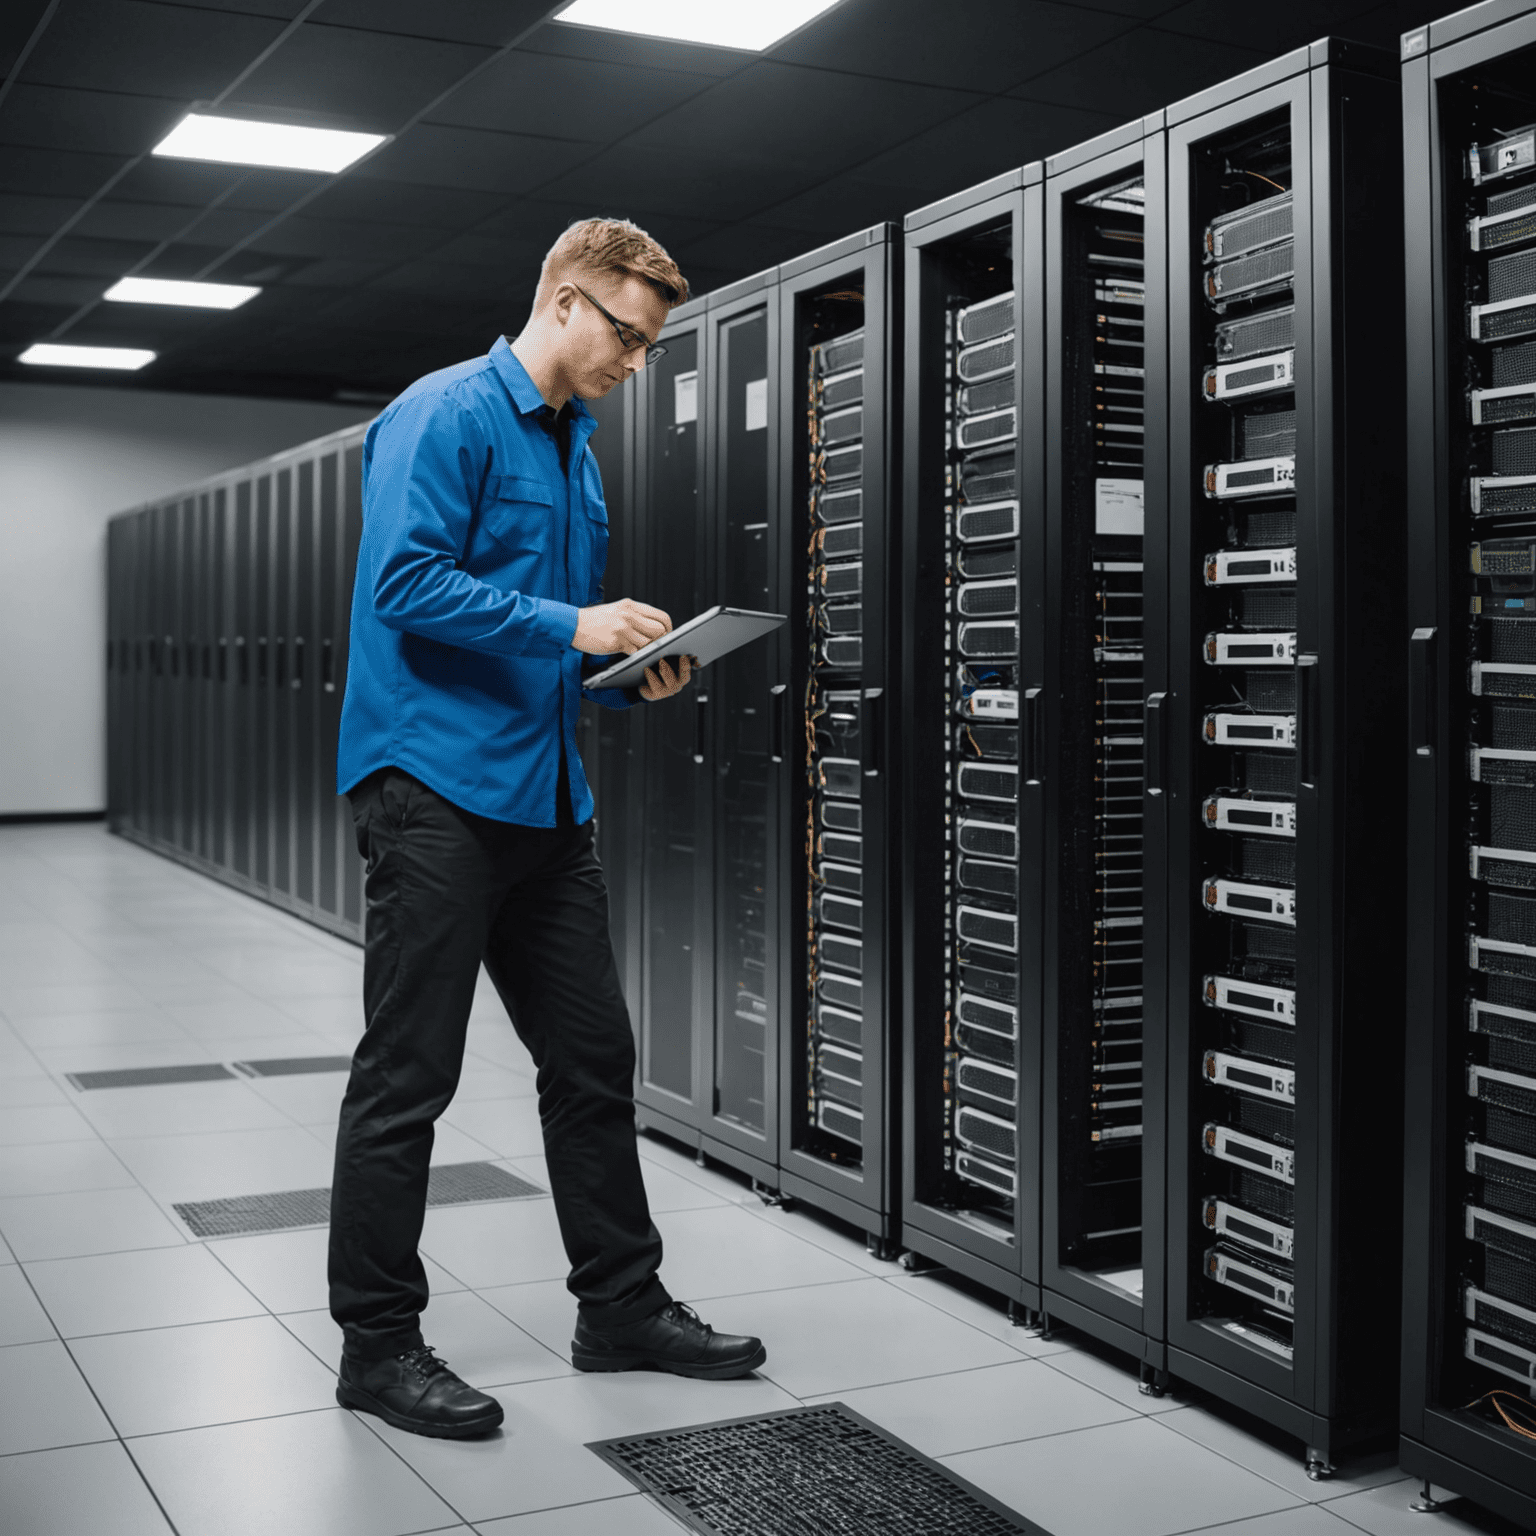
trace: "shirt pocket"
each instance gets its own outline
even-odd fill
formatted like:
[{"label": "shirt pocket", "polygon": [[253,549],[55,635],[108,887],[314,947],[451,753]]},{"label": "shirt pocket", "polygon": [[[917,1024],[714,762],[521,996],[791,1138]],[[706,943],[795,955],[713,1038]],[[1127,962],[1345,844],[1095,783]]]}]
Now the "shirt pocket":
[{"label": "shirt pocket", "polygon": [[505,475],[490,477],[487,481],[480,508],[480,527],[501,549],[489,552],[493,560],[504,562],[509,555],[520,565],[543,554],[548,545],[555,501],[551,490],[536,478]]}]

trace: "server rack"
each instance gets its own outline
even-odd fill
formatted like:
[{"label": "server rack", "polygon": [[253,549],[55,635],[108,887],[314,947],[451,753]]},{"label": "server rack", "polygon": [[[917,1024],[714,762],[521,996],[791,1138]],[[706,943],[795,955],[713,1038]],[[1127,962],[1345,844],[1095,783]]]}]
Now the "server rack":
[{"label": "server rack", "polygon": [[109,826],[119,834],[350,938],[361,938],[361,870],[347,809],[334,793],[334,764],[345,669],[351,581],[359,535],[362,428],[355,427],[237,470],[112,520],[108,546]]},{"label": "server rack", "polygon": [[1325,1476],[1334,1449],[1387,1428],[1395,1386],[1400,1238],[1403,875],[1401,817],[1403,499],[1397,89],[1377,51],[1326,40],[1168,109],[1169,506],[1166,698],[1148,700],[1149,788],[1163,799],[1168,835],[1166,1034],[1169,1064],[1166,1304],[1170,1370],[1303,1439],[1312,1475]]},{"label": "server rack", "polygon": [[[778,976],[767,961],[779,948],[780,871],[768,852],[782,843],[785,775],[768,750],[773,687],[784,671],[782,638],[715,663],[678,701],[647,711],[639,727],[643,745],[639,952],[630,967],[638,971],[639,1121],[749,1174],[767,1190],[776,1183],[778,1123],[770,1108],[777,1079]],[[781,612],[780,575],[771,536],[776,493],[778,418],[767,406],[777,395],[778,294],[770,271],[680,307],[668,323],[666,356],[642,374],[637,405],[635,484],[643,596],[680,620],[716,603]]]},{"label": "server rack", "polygon": [[888,701],[895,678],[889,632],[898,562],[893,505],[895,424],[888,415],[900,369],[891,329],[900,277],[895,229],[881,224],[779,268],[781,410],[778,561],[792,616],[783,681],[774,684],[771,754],[786,765],[782,942],[779,946],[779,1191],[802,1197],[864,1229],[874,1252],[894,1257],[895,1195],[894,924],[890,921],[900,754]]},{"label": "server rack", "polygon": [[1528,3],[1477,6],[1402,39],[1408,245],[1410,628],[1409,879],[1408,1147],[1400,1461],[1405,1469],[1536,1528],[1536,1073],[1536,938],[1533,929],[1536,686],[1536,270],[1536,8]]},{"label": "server rack", "polygon": [[1163,608],[1166,574],[1166,392],[1153,386],[1166,373],[1165,139],[1159,117],[1132,124],[1046,162],[1044,187],[1044,468],[1045,601],[1040,702],[1025,700],[1020,712],[1043,785],[1044,851],[1041,962],[1041,1307],[1048,1320],[1065,1320],[1139,1358],[1145,1390],[1159,1392],[1166,1379],[1163,1312],[1165,1050],[1161,1010],[1146,1011],[1143,999],[1162,985],[1162,905],[1143,896],[1159,887],[1163,860],[1159,798],[1144,795],[1144,697],[1161,692],[1163,657],[1146,651],[1146,614]]},{"label": "server rack", "polygon": [[1037,163],[908,216],[905,227],[903,440],[902,635],[904,754],[902,789],[902,1230],[906,1249],[977,1279],[1032,1313],[1040,1307],[1042,871],[1046,837],[1037,724],[1044,677],[1045,569],[1042,354],[1043,176]]}]

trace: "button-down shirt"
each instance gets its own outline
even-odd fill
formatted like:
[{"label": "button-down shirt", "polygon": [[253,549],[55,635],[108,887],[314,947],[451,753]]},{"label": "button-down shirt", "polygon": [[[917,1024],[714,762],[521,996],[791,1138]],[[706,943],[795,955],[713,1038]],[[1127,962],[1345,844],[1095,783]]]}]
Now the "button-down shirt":
[{"label": "button-down shirt", "polygon": [[588,445],[596,420],[578,399],[571,402],[568,461],[563,469],[556,437],[541,419],[548,407],[504,338],[485,356],[424,377],[396,399],[369,428],[363,458],[363,523],[352,606],[349,667],[340,728],[338,788],[343,794],[376,769],[396,766],[471,813],[530,826],[554,827],[562,746],[575,821],[586,822],[594,809],[573,734],[583,696],[614,708],[634,703],[634,693],[582,688],[583,665],[606,664],[572,649],[578,608],[600,602],[609,535],[599,471]]}]

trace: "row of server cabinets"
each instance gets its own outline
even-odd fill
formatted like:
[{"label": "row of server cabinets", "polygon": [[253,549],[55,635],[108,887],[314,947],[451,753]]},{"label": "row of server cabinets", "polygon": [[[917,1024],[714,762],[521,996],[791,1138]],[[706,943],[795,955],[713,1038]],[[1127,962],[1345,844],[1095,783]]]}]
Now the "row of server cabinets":
[{"label": "row of server cabinets", "polygon": [[1408,1114],[1417,1131],[1408,1148],[1401,1462],[1405,1469],[1536,1528],[1536,1007],[1536,6],[1497,0],[1403,37],[1408,309],[1410,634]]},{"label": "row of server cabinets", "polygon": [[336,749],[346,670],[351,587],[360,530],[363,429],[356,427],[220,476],[109,522],[107,643],[108,819],[112,830],[349,938],[362,938],[362,869],[346,804],[335,795]]}]

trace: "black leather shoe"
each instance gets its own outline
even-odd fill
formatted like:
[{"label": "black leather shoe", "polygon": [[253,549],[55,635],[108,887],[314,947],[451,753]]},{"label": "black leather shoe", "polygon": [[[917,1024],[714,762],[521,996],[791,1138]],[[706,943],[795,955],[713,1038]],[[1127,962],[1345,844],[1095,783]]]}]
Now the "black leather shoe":
[{"label": "black leather shoe", "polygon": [[572,1346],[572,1365],[583,1371],[620,1371],[649,1368],[698,1379],[729,1379],[747,1375],[764,1364],[767,1351],[756,1337],[718,1334],[688,1306],[673,1302],[645,1319],[616,1328],[598,1329],[586,1325],[579,1316]]},{"label": "black leather shoe", "polygon": [[444,1438],[468,1438],[487,1434],[501,1424],[505,1413],[497,1400],[468,1386],[424,1345],[398,1355],[371,1362],[350,1361],[343,1355],[336,1393],[340,1405],[374,1414],[396,1427],[425,1436]]}]

